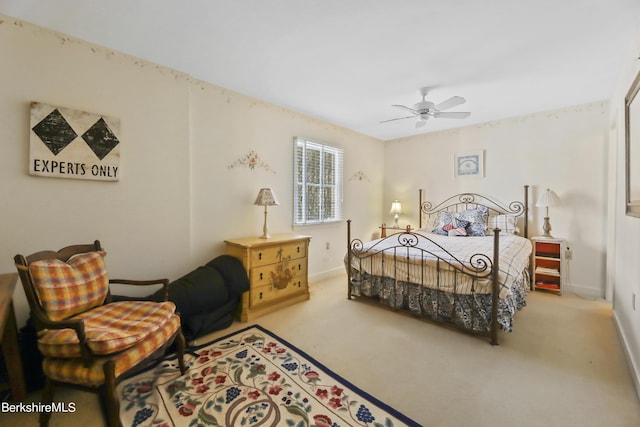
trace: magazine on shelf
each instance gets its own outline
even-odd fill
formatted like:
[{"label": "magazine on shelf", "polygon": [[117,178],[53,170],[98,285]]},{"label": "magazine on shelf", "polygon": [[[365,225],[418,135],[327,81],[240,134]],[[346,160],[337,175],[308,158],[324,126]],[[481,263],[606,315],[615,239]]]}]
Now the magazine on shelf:
[{"label": "magazine on shelf", "polygon": [[556,283],[540,282],[536,282],[536,284],[535,284],[537,288],[542,288],[547,289],[558,290],[560,289],[560,285]]},{"label": "magazine on shelf", "polygon": [[560,274],[559,270],[554,268],[541,267],[537,266],[535,271],[536,273],[541,274],[545,274],[558,275]]}]

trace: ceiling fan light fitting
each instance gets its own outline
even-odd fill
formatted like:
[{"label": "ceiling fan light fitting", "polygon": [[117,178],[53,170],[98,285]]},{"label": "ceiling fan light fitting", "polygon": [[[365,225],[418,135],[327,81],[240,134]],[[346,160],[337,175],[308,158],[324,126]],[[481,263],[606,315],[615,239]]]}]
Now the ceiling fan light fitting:
[{"label": "ceiling fan light fitting", "polygon": [[[413,108],[396,104],[391,106],[408,112],[418,119],[414,127],[418,128],[424,126],[430,117],[437,118],[453,118],[462,119],[466,118],[471,114],[468,112],[441,112],[442,110],[446,110],[462,104],[466,102],[465,98],[458,96],[454,96],[436,105],[432,102],[426,100],[425,98],[429,88],[421,88],[420,91],[423,100],[413,105]],[[385,122],[403,119],[412,118],[412,116],[408,116],[382,121]]]}]

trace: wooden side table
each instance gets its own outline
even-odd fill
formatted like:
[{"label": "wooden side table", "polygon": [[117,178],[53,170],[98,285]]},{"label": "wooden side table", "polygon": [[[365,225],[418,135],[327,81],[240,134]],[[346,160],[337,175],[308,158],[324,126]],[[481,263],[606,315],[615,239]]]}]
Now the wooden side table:
[{"label": "wooden side table", "polygon": [[8,274],[0,274],[0,333],[2,337],[1,343],[8,375],[9,385],[13,401],[20,401],[24,399],[26,395],[26,390],[22,365],[17,336],[17,327],[14,309],[12,299],[13,294],[18,277],[17,273],[12,273]]}]

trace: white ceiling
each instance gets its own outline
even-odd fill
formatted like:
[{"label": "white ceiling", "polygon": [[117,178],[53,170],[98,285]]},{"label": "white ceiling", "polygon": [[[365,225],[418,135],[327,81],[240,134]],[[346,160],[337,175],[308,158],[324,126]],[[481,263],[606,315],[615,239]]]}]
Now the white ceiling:
[{"label": "white ceiling", "polygon": [[[640,25],[640,0],[439,0],[52,0],[0,0],[0,13],[67,34],[187,73],[199,79],[384,140],[608,99]],[[416,130],[413,118],[380,124],[379,121],[407,115],[391,104],[413,105],[420,100],[418,89],[424,86],[434,87],[426,99],[437,103],[457,94],[468,102],[449,111],[471,111],[469,119],[431,119],[426,126]]]}]

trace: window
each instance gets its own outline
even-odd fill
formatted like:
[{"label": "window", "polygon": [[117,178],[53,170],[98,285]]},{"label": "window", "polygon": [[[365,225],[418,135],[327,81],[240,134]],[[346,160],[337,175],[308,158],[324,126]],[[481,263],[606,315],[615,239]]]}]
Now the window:
[{"label": "window", "polygon": [[342,220],[342,185],[343,153],[341,149],[298,138],[294,138],[294,224],[298,225],[337,221]]}]

